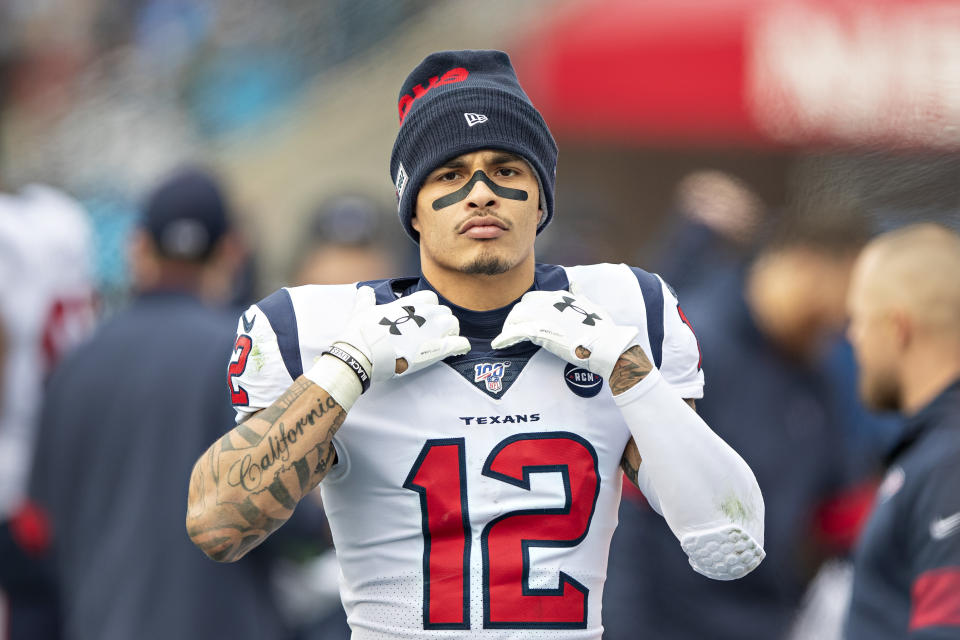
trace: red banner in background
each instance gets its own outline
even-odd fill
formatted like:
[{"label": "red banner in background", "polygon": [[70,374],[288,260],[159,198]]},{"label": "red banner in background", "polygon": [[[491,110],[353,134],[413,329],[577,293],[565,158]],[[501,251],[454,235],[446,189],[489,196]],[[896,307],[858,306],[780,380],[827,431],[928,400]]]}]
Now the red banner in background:
[{"label": "red banner in background", "polygon": [[557,136],[625,144],[662,144],[678,146],[860,146],[952,149],[960,147],[960,2],[901,0],[727,0],[658,2],[633,0],[586,0],[566,6],[511,50],[521,81]]}]

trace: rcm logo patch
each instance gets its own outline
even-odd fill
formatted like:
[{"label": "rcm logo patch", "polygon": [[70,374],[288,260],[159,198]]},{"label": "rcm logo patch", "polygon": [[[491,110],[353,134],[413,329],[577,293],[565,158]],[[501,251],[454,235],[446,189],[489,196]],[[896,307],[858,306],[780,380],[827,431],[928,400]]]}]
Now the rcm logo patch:
[{"label": "rcm logo patch", "polygon": [[603,378],[599,375],[573,364],[569,364],[565,367],[564,374],[564,379],[568,387],[577,395],[581,397],[588,398],[598,395],[603,385]]},{"label": "rcm logo patch", "polygon": [[506,368],[512,364],[508,361],[503,362],[487,362],[479,363],[474,366],[475,375],[474,380],[475,383],[484,382],[487,390],[492,393],[500,393],[503,389],[503,385],[502,380],[504,376]]}]

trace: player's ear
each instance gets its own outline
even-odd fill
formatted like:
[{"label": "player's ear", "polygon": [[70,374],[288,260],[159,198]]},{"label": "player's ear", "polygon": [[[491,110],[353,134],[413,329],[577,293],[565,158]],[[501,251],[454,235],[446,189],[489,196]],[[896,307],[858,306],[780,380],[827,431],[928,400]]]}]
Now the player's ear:
[{"label": "player's ear", "polygon": [[890,318],[893,324],[898,349],[906,350],[915,336],[914,327],[914,322],[910,315],[900,310],[894,310],[890,312]]},{"label": "player's ear", "polygon": [[411,227],[420,234],[420,230],[421,232],[419,221],[417,216],[415,212],[411,218]]}]

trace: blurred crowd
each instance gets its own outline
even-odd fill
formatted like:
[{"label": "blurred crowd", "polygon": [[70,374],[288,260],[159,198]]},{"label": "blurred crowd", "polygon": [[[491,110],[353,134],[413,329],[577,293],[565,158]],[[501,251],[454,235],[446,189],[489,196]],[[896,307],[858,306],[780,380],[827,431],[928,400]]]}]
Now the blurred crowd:
[{"label": "blurred crowd", "polygon": [[91,216],[96,246],[94,276],[108,304],[122,296],[128,284],[122,256],[122,240],[133,223],[142,194],[161,175],[183,163],[208,158],[219,149],[270,124],[294,104],[306,87],[395,31],[401,23],[429,4],[426,0],[316,2],[288,0],[279,3],[227,0],[52,0],[41,2],[0,2],[0,70],[4,117],[0,122],[0,149],[7,183],[21,184],[38,179],[64,188],[83,204]]},{"label": "blurred crowd", "polygon": [[[268,3],[228,0],[47,0],[0,3],[0,639],[227,637],[221,623],[227,610],[238,627],[228,637],[316,640],[350,637],[337,593],[337,566],[319,500],[305,502],[279,536],[235,566],[215,565],[190,544],[182,527],[189,469],[206,445],[233,425],[226,371],[242,309],[266,293],[257,280],[257,242],[242,226],[243,215],[268,216],[270,212],[241,212],[222,173],[198,161],[231,136],[246,135],[295,99],[305,83],[371,46],[430,3],[425,0]],[[866,412],[858,398],[855,359],[846,337],[846,296],[854,261],[883,218],[860,202],[809,197],[766,203],[756,186],[728,171],[693,170],[673,185],[672,208],[654,214],[666,222],[640,243],[633,261],[671,283],[698,337],[707,383],[696,410],[750,463],[767,504],[767,559],[756,572],[734,583],[712,582],[691,571],[668,528],[638,492],[625,489],[604,598],[605,638],[819,640],[838,638],[851,588],[850,557],[882,474],[881,460],[900,431],[900,419]],[[345,283],[416,272],[413,249],[374,194],[345,192],[315,203],[288,252],[284,285]],[[540,260],[568,264],[609,260],[599,234],[577,235],[576,219],[600,194],[581,195],[584,205],[564,205],[573,236],[556,231]]]}]

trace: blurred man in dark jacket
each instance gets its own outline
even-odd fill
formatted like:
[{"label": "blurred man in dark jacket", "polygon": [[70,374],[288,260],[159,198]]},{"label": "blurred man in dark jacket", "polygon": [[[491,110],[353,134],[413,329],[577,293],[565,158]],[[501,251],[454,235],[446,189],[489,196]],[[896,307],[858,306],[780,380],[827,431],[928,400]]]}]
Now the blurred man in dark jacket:
[{"label": "blurred man in dark jacket", "polygon": [[870,407],[898,411],[907,416],[907,423],[886,460],[887,474],[877,494],[874,510],[858,544],[854,567],[854,587],[845,637],[849,640],[946,640],[960,637],[960,279],[960,234],[934,224],[918,224],[880,236],[869,245],[858,259],[848,299],[850,319],[849,335],[859,364],[861,396]]},{"label": "blurred man in dark jacket", "polygon": [[844,299],[850,268],[864,238],[857,224],[823,227],[782,222],[751,263],[717,270],[681,295],[680,303],[696,330],[705,363],[709,363],[705,398],[697,402],[697,410],[721,437],[739,451],[754,471],[766,498],[766,561],[751,574],[734,582],[714,582],[680,568],[668,531],[641,498],[632,492],[620,507],[620,524],[614,536],[611,557],[636,558],[637,565],[622,561],[611,565],[604,605],[606,640],[646,636],[662,640],[776,640],[786,637],[808,583],[823,559],[852,542],[856,520],[835,516],[865,510],[870,492],[857,490],[851,472],[856,466],[846,447],[834,391],[819,362],[830,339],[840,334],[845,319]]},{"label": "blurred man in dark jacket", "polygon": [[225,567],[211,562],[189,542],[182,523],[190,466],[208,442],[233,426],[233,415],[222,369],[230,357],[234,321],[225,313],[204,305],[204,298],[225,298],[215,285],[232,281],[224,271],[237,267],[227,207],[216,181],[203,171],[185,170],[166,180],[149,198],[142,223],[134,235],[131,253],[136,296],[129,308],[114,315],[58,368],[49,384],[33,471],[32,494],[51,514],[67,637],[73,640],[159,640],[220,637],[261,639],[282,637],[283,629],[270,593],[267,568],[258,558]]}]

